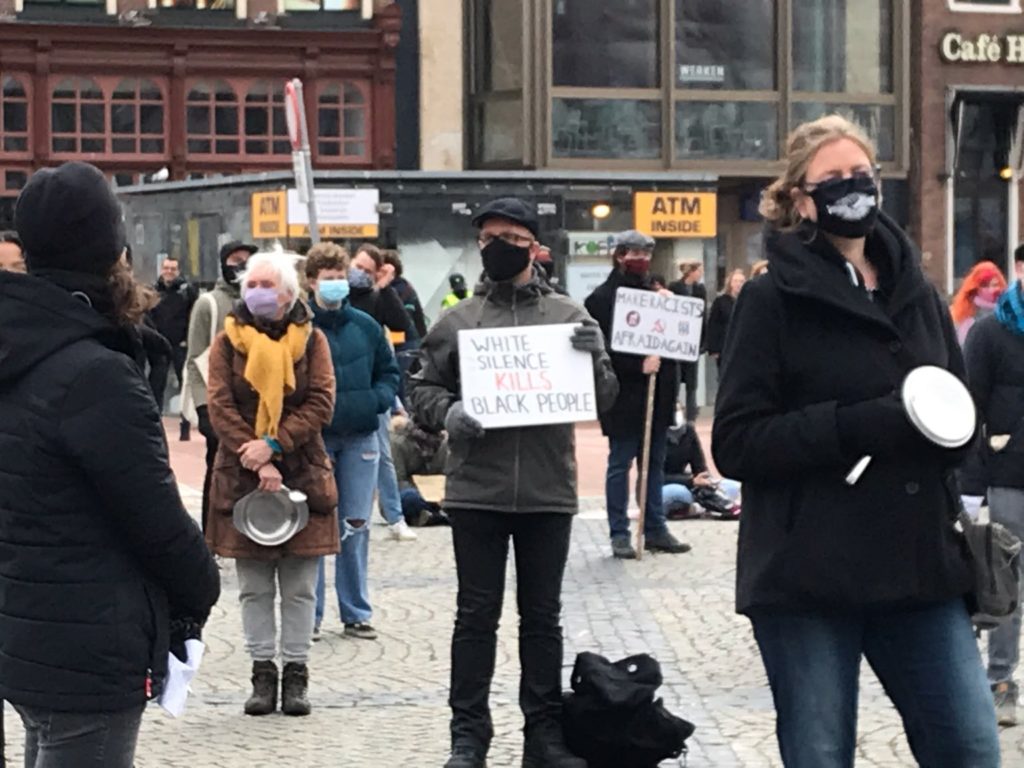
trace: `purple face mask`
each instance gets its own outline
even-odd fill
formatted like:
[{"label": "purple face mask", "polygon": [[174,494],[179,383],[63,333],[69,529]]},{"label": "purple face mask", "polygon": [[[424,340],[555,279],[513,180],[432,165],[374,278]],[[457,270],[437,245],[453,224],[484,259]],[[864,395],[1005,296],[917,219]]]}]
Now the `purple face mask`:
[{"label": "purple face mask", "polygon": [[265,319],[274,319],[280,310],[278,291],[272,288],[257,287],[247,290],[245,297],[245,303],[251,313],[254,317]]}]

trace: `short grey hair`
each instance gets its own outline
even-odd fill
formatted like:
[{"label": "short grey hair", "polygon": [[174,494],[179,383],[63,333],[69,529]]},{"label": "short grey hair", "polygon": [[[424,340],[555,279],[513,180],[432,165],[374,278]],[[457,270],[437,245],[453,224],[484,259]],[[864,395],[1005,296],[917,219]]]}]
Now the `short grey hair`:
[{"label": "short grey hair", "polygon": [[246,285],[251,274],[260,268],[269,267],[277,276],[280,289],[291,297],[290,309],[299,299],[301,291],[297,263],[303,259],[299,254],[282,250],[257,252],[247,260],[245,272],[241,275],[241,292],[243,299],[247,291]]}]

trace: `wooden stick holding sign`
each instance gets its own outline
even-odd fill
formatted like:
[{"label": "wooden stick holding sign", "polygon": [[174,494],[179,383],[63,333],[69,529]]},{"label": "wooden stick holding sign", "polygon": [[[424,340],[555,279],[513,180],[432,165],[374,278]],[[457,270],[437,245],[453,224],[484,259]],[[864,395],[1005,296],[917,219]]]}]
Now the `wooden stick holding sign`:
[{"label": "wooden stick holding sign", "polygon": [[[611,349],[616,352],[663,358],[686,362],[696,362],[699,357],[705,304],[702,299],[637,289],[618,288],[613,318]],[[655,397],[658,372],[647,375],[647,391],[640,473],[639,526],[637,537],[637,559],[642,558],[644,543],[644,528],[646,516]]]}]

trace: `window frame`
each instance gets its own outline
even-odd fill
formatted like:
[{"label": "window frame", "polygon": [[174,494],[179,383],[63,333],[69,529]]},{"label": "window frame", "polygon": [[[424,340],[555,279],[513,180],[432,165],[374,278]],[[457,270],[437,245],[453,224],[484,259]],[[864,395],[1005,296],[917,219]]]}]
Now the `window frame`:
[{"label": "window frame", "polygon": [[[28,159],[32,157],[34,149],[32,77],[28,74],[14,71],[8,72],[0,72],[0,152],[3,156],[15,159]],[[5,112],[9,103],[24,104],[26,115],[26,130],[8,133],[4,129]],[[13,80],[20,86],[25,98],[5,98],[3,90],[4,84],[7,79]],[[24,139],[26,148],[18,150],[6,150],[6,138]]]},{"label": "window frame", "polygon": [[1010,0],[1009,4],[991,3],[972,3],[961,0],[948,0],[948,9],[953,12],[964,13],[1009,14],[1018,14],[1022,13],[1021,0]]},{"label": "window frame", "polygon": [[[372,83],[368,80],[341,77],[321,80],[316,87],[316,109],[315,118],[312,122],[310,140],[314,156],[320,164],[337,166],[364,165],[372,161],[372,151],[373,133],[371,127],[372,111]],[[320,129],[321,110],[335,106],[321,102],[328,90],[337,86],[340,102],[336,106],[338,114],[339,136],[321,136]],[[362,112],[364,133],[362,137],[345,136],[345,110],[357,110]],[[351,86],[358,91],[362,99],[361,103],[346,106],[345,93],[347,86]],[[359,141],[364,149],[360,155],[344,154],[345,144]],[[325,142],[339,147],[339,154],[324,154],[321,145]]]}]

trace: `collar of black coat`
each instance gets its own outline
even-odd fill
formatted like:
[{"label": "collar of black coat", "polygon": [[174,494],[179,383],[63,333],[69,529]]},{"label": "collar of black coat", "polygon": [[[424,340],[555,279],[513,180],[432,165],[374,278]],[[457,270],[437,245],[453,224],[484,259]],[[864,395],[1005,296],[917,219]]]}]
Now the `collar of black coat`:
[{"label": "collar of black coat", "polygon": [[884,308],[871,300],[864,287],[852,285],[846,260],[827,239],[814,228],[806,227],[790,232],[771,231],[766,242],[769,263],[768,278],[784,293],[825,304],[840,311],[895,330],[893,319],[928,292],[929,284],[922,273],[920,257],[916,248],[894,221],[881,212],[878,221],[866,244],[866,255],[878,272],[880,290],[886,298]]},{"label": "collar of black coat", "polygon": [[552,289],[534,270],[529,280],[521,285],[515,285],[513,281],[494,282],[485,275],[477,287],[475,293],[484,296],[487,301],[503,305],[524,304],[537,301],[542,297],[553,293]]},{"label": "collar of black coat", "polygon": [[238,302],[230,314],[240,324],[253,326],[257,330],[275,340],[282,338],[290,325],[303,325],[312,321],[313,317],[313,312],[305,302],[300,299],[295,304],[291,310],[281,321],[267,321],[253,316],[244,301]]}]

